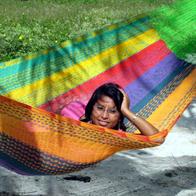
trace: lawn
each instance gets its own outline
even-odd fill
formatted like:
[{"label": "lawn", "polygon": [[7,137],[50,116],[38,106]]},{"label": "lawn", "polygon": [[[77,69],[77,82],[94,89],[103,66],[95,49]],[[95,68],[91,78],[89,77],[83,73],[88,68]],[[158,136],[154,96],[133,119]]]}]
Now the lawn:
[{"label": "lawn", "polygon": [[110,24],[129,19],[133,17],[153,10],[161,5],[168,4],[175,0],[0,0],[0,61],[6,61],[17,57],[26,55],[26,54],[39,51],[60,43],[64,41],[75,37],[104,27]]}]

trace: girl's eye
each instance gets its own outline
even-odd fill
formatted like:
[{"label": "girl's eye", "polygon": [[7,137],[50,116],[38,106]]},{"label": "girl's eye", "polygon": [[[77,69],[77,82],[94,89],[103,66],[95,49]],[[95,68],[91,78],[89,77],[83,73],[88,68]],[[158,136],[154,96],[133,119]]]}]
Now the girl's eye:
[{"label": "girl's eye", "polygon": [[[107,110],[107,113],[114,114],[116,114],[118,112],[116,108],[112,109]],[[105,109],[105,107],[101,105],[96,105],[96,109],[100,111],[104,111]]]},{"label": "girl's eye", "polygon": [[113,110],[109,110],[109,113],[114,114],[118,111],[115,109],[111,109]]},{"label": "girl's eye", "polygon": [[104,108],[101,106],[97,105],[97,109],[99,110],[103,110]]}]

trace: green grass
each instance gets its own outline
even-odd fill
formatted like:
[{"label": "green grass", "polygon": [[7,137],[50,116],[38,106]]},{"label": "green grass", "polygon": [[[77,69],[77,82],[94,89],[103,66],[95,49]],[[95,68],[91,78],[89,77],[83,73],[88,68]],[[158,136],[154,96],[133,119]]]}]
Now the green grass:
[{"label": "green grass", "polygon": [[0,61],[4,61],[31,53],[39,51],[60,43],[64,41],[89,32],[102,28],[107,25],[132,18],[137,15],[151,11],[162,5],[171,3],[175,0],[25,0],[0,0]]}]

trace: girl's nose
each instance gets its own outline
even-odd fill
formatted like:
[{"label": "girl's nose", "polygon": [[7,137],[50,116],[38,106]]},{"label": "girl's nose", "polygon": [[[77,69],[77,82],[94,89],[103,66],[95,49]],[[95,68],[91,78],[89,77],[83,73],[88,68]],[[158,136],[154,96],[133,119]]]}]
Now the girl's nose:
[{"label": "girl's nose", "polygon": [[105,118],[103,119],[108,118],[108,111],[106,110],[105,109],[102,113],[102,118]]}]

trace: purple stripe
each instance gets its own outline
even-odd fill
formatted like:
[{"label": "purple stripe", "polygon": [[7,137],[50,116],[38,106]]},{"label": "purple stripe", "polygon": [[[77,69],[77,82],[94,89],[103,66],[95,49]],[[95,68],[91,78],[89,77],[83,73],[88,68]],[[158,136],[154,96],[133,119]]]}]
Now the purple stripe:
[{"label": "purple stripe", "polygon": [[0,166],[1,166],[16,173],[23,175],[29,175],[29,173],[24,173],[26,172],[22,171],[19,169],[13,166],[13,164],[9,164],[8,162],[1,160],[0,161]]},{"label": "purple stripe", "polygon": [[183,61],[180,60],[176,58],[176,56],[172,53],[171,53],[156,65],[148,71],[143,74],[143,75],[133,82],[126,87],[125,90],[130,98],[131,102],[131,107],[133,107],[137,104],[151,91],[160,83],[170,74],[178,67],[181,65],[179,64],[183,64]]}]

